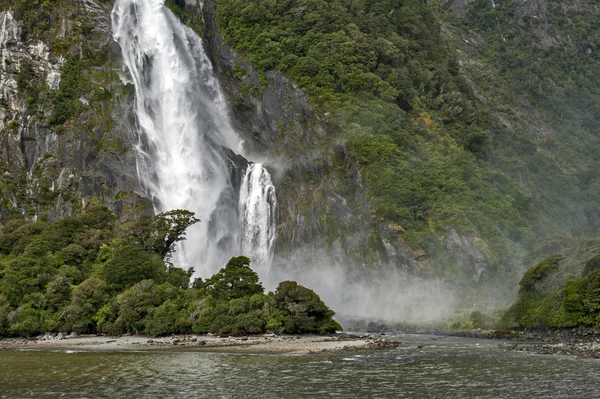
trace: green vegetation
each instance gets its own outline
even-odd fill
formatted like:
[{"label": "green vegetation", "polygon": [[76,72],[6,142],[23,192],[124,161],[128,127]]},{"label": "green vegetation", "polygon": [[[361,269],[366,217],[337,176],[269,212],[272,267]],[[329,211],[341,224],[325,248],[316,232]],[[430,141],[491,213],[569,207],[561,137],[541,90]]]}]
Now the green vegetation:
[{"label": "green vegetation", "polygon": [[548,327],[565,328],[580,326],[599,328],[600,324],[600,259],[600,243],[596,240],[583,240],[565,248],[570,256],[556,255],[548,257],[527,271],[520,282],[519,297],[503,316],[500,324],[506,328],[544,328]]},{"label": "green vegetation", "polygon": [[[107,67],[110,60],[108,47],[98,48],[94,43],[98,34],[95,30],[91,19],[85,17],[82,10],[67,0],[51,0],[42,2],[38,0],[19,0],[9,5],[6,1],[0,0],[0,9],[12,8],[16,19],[23,21],[23,36],[25,40],[39,39],[48,44],[54,53],[63,55],[66,59],[61,71],[61,81],[59,89],[55,92],[51,91],[45,81],[45,76],[40,76],[39,71],[34,71],[28,62],[22,63],[17,78],[19,89],[26,99],[30,112],[37,111],[40,106],[43,108],[50,107],[52,111],[48,121],[52,126],[60,126],[86,109],[87,105],[80,101],[82,97],[88,100],[109,100],[112,94],[106,87],[107,73],[94,77],[92,70],[100,66]],[[51,21],[68,19],[73,22],[66,27]],[[66,35],[57,33],[61,28],[68,30]]]},{"label": "green vegetation", "polygon": [[243,334],[270,331],[281,333],[329,333],[342,328],[331,318],[334,314],[314,292],[291,281],[282,282],[274,292],[265,294],[256,274],[250,267],[250,260],[244,256],[232,258],[224,268],[204,282],[199,279],[190,285],[193,270],[185,271],[171,264],[169,260],[174,250],[174,244],[184,238],[185,229],[198,221],[191,212],[183,210],[170,211],[153,217],[146,216],[122,226],[116,226],[114,216],[106,207],[91,207],[82,215],[65,218],[54,224],[13,220],[5,225],[0,236],[0,335],[31,335],[49,332],[108,333],[137,333],[158,335],[176,333],[222,333]]},{"label": "green vegetation", "polygon": [[[249,58],[261,74],[272,69],[282,71],[308,92],[315,109],[322,110],[329,129],[343,138],[352,156],[358,163],[370,197],[371,208],[377,220],[400,225],[405,233],[402,239],[411,247],[442,256],[438,249],[449,225],[462,234],[482,237],[489,249],[493,270],[485,276],[491,280],[497,275],[509,275],[508,284],[514,283],[520,266],[515,260],[540,237],[550,232],[567,232],[565,227],[556,226],[546,214],[556,211],[557,193],[549,193],[550,204],[539,204],[529,190],[512,179],[525,173],[529,179],[541,167],[549,176],[557,170],[534,153],[535,144],[521,132],[510,131],[497,120],[475,95],[460,69],[455,50],[457,45],[444,38],[435,8],[417,0],[337,1],[312,0],[307,2],[222,0],[218,3],[217,21],[227,43]],[[516,152],[527,160],[527,170],[504,168],[499,159]],[[463,278],[453,266],[443,266],[434,273],[449,278]],[[563,179],[562,173],[555,173],[551,181]],[[436,264],[453,265],[441,259]],[[336,158],[333,154],[325,153],[323,157]]]},{"label": "green vegetation", "polygon": [[[600,179],[597,155],[600,149],[597,132],[600,127],[600,94],[599,88],[600,64],[599,40],[600,36],[600,14],[591,6],[565,7],[563,2],[551,0],[544,2],[546,9],[542,14],[531,4],[526,5],[510,0],[501,0],[494,3],[486,0],[478,0],[468,10],[467,17],[458,24],[471,35],[479,35],[486,43],[481,48],[481,61],[501,78],[502,90],[506,91],[507,101],[518,108],[525,98],[540,113],[534,112],[531,130],[546,126],[544,136],[538,140],[527,138],[531,133],[516,128],[499,137],[494,163],[511,175],[516,175],[544,199],[536,202],[552,220],[554,227],[546,224],[545,228],[555,234],[559,231],[574,235],[596,235],[600,228],[600,208],[597,201]],[[583,208],[583,215],[575,217],[564,212],[576,203]],[[480,87],[490,93],[491,101],[498,101],[489,89]],[[539,149],[534,153],[530,152],[534,144]],[[512,123],[515,116],[509,115]]]}]

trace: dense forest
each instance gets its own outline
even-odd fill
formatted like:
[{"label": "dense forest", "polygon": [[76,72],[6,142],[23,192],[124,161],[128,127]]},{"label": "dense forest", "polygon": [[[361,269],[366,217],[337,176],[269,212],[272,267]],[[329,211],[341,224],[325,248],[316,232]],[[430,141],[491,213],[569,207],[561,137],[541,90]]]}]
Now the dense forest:
[{"label": "dense forest", "polygon": [[334,314],[313,291],[291,281],[281,282],[275,291],[265,294],[257,275],[250,267],[250,259],[242,256],[232,258],[218,273],[204,281],[198,278],[191,282],[193,269],[185,271],[172,265],[169,261],[177,242],[185,238],[184,229],[198,221],[189,211],[173,211],[141,218],[130,224],[116,227],[114,215],[105,207],[93,207],[80,216],[65,218],[52,225],[41,222],[14,221],[4,226],[0,239],[0,335],[33,335],[48,332],[102,333],[117,334],[131,333],[161,335],[175,333],[219,333],[244,334],[270,331],[278,333],[331,333],[342,328],[331,318]]},{"label": "dense forest", "polygon": [[[597,155],[599,149],[596,83],[596,43],[597,16],[570,11],[565,16],[557,3],[550,2],[552,23],[558,32],[568,30],[571,41],[565,48],[530,46],[536,39],[531,30],[543,23],[525,15],[526,22],[515,25],[518,8],[512,1],[477,1],[460,20],[451,13],[449,4],[443,2],[401,1],[252,1],[221,0],[217,7],[217,21],[227,43],[250,59],[258,71],[280,70],[308,92],[315,108],[324,111],[329,129],[336,134],[332,141],[343,139],[360,166],[375,218],[401,227],[403,242],[432,256],[433,274],[463,281],[467,272],[442,250],[448,225],[465,235],[481,237],[480,246],[492,265],[484,277],[496,281],[509,275],[515,286],[522,269],[521,259],[539,240],[556,234],[595,235],[599,227]],[[536,107],[541,116],[529,120],[518,107]],[[484,45],[464,46],[471,34]],[[545,137],[537,137],[536,129],[552,131]],[[466,66],[478,63],[474,71]]]}]

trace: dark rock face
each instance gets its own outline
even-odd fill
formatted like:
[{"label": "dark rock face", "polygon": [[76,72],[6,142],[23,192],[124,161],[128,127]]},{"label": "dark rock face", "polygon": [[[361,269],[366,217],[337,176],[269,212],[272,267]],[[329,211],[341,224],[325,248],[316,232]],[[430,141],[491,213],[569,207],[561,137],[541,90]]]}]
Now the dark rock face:
[{"label": "dark rock face", "polygon": [[247,151],[260,157],[266,155],[275,161],[268,165],[277,187],[279,225],[275,251],[278,256],[299,255],[309,258],[322,255],[324,250],[333,259],[347,264],[374,265],[389,263],[407,270],[414,270],[418,267],[415,255],[408,249],[399,236],[373,220],[356,161],[350,157],[343,144],[333,145],[331,141],[338,133],[327,126],[327,115],[321,115],[313,109],[305,92],[279,72],[266,71],[262,84],[259,74],[249,61],[245,60],[223,41],[215,21],[216,1],[208,0],[201,5],[187,3],[188,9],[202,15],[205,44],[231,108],[231,115],[235,129],[245,138]]},{"label": "dark rock face", "polygon": [[[135,157],[131,148],[131,139],[128,127],[120,123],[131,99],[118,79],[106,78],[111,73],[101,73],[101,69],[85,71],[98,76],[91,81],[93,91],[110,91],[114,96],[105,99],[79,98],[81,112],[59,125],[51,123],[53,94],[60,90],[65,56],[55,54],[49,46],[37,37],[23,34],[20,22],[15,19],[11,10],[0,11],[0,21],[4,29],[0,32],[0,48],[4,62],[0,64],[1,79],[0,103],[6,106],[0,110],[0,158],[2,165],[2,186],[6,188],[0,201],[0,223],[10,217],[23,216],[29,219],[43,218],[51,222],[80,211],[89,205],[105,204],[120,217],[125,217],[134,210],[146,212],[153,211],[136,179]],[[87,43],[99,52],[108,49],[111,58],[118,58],[118,52],[111,46],[110,5],[87,0],[71,4],[57,12],[65,15],[56,15],[59,34],[66,39],[72,35],[70,17],[86,14],[92,20],[94,40]],[[28,98],[22,86],[25,72],[32,85],[46,86],[49,94],[41,94],[39,99]]]}]

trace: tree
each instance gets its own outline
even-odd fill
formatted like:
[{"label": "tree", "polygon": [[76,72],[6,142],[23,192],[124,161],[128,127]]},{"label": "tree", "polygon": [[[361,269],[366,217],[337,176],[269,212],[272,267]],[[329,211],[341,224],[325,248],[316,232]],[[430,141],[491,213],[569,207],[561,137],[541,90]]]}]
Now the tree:
[{"label": "tree", "polygon": [[276,321],[270,321],[270,328],[279,327],[281,332],[290,333],[332,333],[343,328],[332,318],[335,314],[320,298],[315,292],[301,285],[294,281],[283,281],[278,286],[275,292],[269,294],[271,307],[280,312],[272,312]]},{"label": "tree", "polygon": [[179,289],[187,289],[190,284],[190,279],[195,271],[192,267],[186,271],[180,268],[173,266],[169,266],[165,278],[166,282],[170,283],[170,284]]},{"label": "tree", "polygon": [[100,229],[100,230],[107,229],[112,229],[112,226],[115,220],[115,215],[111,210],[104,206],[93,206],[88,209],[79,217],[82,223],[89,228]]},{"label": "tree", "polygon": [[218,273],[205,281],[204,288],[216,298],[229,300],[236,298],[240,298],[264,292],[264,288],[259,281],[259,277],[250,267],[250,259],[243,256],[231,258],[225,267],[221,269]]},{"label": "tree", "polygon": [[93,318],[96,313],[108,299],[106,282],[96,277],[90,277],[79,285],[73,291],[71,304],[66,308],[67,318],[67,323],[71,326],[72,330],[80,333],[89,332],[93,332],[95,328]]},{"label": "tree", "polygon": [[185,239],[185,230],[192,225],[200,221],[193,212],[179,209],[161,213],[157,215],[153,218],[149,215],[140,215],[136,221],[125,228],[125,237],[132,238],[145,249],[158,253],[164,259],[169,262],[175,250],[176,243]]},{"label": "tree", "polygon": [[[167,305],[164,306],[159,313],[155,315],[156,309],[167,302],[176,298],[177,294],[177,289],[168,283],[157,284],[152,280],[144,280],[139,282],[117,297],[119,306],[118,317],[114,323],[122,332],[131,332],[140,333],[145,332],[147,327],[151,328],[153,333],[160,334],[170,332],[174,332],[174,329],[167,331],[161,330],[170,324],[170,320],[151,320],[156,316],[161,318],[166,317],[169,310],[175,310]],[[172,317],[177,321],[177,314],[172,314],[167,317]]]},{"label": "tree", "polygon": [[535,266],[526,271],[523,277],[519,283],[520,287],[519,294],[533,290],[545,280],[549,276],[559,270],[559,262],[566,258],[562,255],[553,255],[540,262]]},{"label": "tree", "polygon": [[163,239],[159,243],[158,251],[165,260],[170,260],[172,255],[175,250],[174,247],[176,243],[185,239],[185,230],[192,225],[200,221],[200,220],[196,218],[194,213],[187,210],[178,209],[158,214],[154,220],[155,227],[158,237]]}]

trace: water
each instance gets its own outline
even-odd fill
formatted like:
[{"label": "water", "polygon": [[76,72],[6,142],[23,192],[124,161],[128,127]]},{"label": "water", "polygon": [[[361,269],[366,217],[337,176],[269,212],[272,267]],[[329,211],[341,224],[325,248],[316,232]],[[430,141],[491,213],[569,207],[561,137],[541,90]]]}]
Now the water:
[{"label": "water", "polygon": [[394,350],[356,354],[327,354],[302,356],[234,354],[218,354],[175,349],[131,352],[108,352],[44,351],[34,352],[0,351],[0,398],[114,398],[119,397],[152,398],[311,398],[324,397],[359,398],[600,398],[600,361],[596,360],[501,351],[495,341],[450,338],[404,337],[402,346]]},{"label": "water", "polygon": [[[242,247],[240,232],[241,224],[261,227],[271,221],[240,221],[239,188],[232,183],[232,163],[225,148],[239,154],[242,150],[242,142],[232,128],[227,112],[227,105],[198,35],[178,20],[164,5],[164,0],[117,0],[112,13],[113,39],[119,43],[127,73],[124,79],[132,83],[135,89],[135,110],[138,125],[136,131],[137,169],[140,181],[152,199],[157,212],[175,209],[186,209],[194,212],[201,222],[188,229],[186,246],[178,251],[175,260],[178,265],[184,267],[194,266],[205,274],[210,274],[224,265],[228,257],[238,255]],[[270,235],[265,241],[262,236],[257,243],[267,247],[252,245],[247,256],[269,259],[275,232],[269,230]],[[274,191],[266,169],[257,167],[268,177],[262,180]],[[256,196],[252,194],[248,197],[266,201],[269,197]],[[265,191],[264,187],[252,186],[252,190]],[[261,209],[266,204],[247,204]]]},{"label": "water", "polygon": [[242,223],[242,234],[241,243],[242,253],[254,254],[253,262],[263,265],[271,265],[276,228],[276,208],[277,202],[274,185],[269,174],[262,164],[257,163],[248,166],[244,176],[240,191],[239,211]]}]

